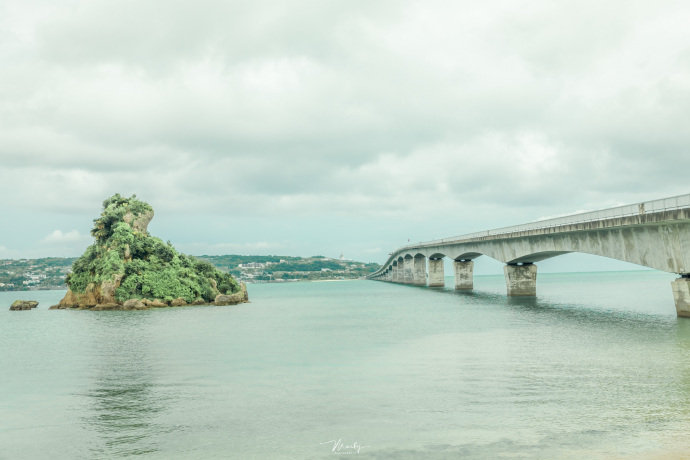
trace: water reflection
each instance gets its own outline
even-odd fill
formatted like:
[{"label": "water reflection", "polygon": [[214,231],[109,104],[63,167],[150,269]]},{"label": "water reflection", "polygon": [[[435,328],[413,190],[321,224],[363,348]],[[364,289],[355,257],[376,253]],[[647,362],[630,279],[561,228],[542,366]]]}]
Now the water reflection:
[{"label": "water reflection", "polygon": [[159,414],[166,409],[169,403],[156,388],[155,366],[149,354],[151,345],[149,315],[141,312],[92,312],[93,341],[90,355],[92,359],[91,389],[85,393],[91,404],[89,412],[82,418],[85,429],[95,431],[99,442],[91,448],[92,456],[99,458],[107,458],[149,454],[159,451],[155,438],[161,431],[156,421]]},{"label": "water reflection", "polygon": [[521,296],[510,297],[502,293],[489,292],[476,289],[472,290],[456,290],[447,287],[435,288],[429,288],[422,286],[404,286],[419,289],[427,289],[430,294],[445,295],[457,297],[462,305],[506,306],[513,311],[541,316],[545,319],[549,318],[563,321],[590,322],[598,326],[605,324],[615,324],[639,327],[644,329],[657,328],[668,330],[686,323],[690,329],[690,322],[676,317],[672,306],[663,314],[651,311],[627,310],[604,307],[583,302],[563,301],[552,301],[541,297]]}]

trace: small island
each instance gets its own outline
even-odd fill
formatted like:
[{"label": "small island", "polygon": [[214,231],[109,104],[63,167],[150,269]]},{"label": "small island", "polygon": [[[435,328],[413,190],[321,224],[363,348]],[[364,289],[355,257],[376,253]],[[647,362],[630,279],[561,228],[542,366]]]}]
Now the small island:
[{"label": "small island", "polygon": [[245,284],[237,282],[230,274],[222,272],[209,263],[177,252],[171,243],[149,235],[147,228],[154,215],[153,209],[149,204],[137,199],[135,194],[128,198],[115,194],[103,202],[103,211],[100,217],[94,220],[94,228],[90,231],[96,242],[87,248],[83,255],[74,261],[71,273],[67,275],[66,282],[69,289],[63,299],[50,309],[130,310],[189,305],[232,305],[249,301]]}]

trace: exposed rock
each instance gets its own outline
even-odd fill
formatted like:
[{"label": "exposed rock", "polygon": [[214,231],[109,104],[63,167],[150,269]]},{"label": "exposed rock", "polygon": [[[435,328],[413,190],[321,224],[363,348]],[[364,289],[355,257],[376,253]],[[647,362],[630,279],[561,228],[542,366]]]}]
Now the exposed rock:
[{"label": "exposed rock", "polygon": [[141,213],[135,216],[132,212],[127,212],[123,217],[123,221],[131,225],[134,230],[142,233],[146,233],[148,225],[152,219],[154,215],[153,210],[149,210]]},{"label": "exposed rock", "polygon": [[13,311],[26,310],[30,310],[34,308],[36,308],[39,303],[40,302],[35,301],[17,300],[12,303],[12,304],[9,309]]},{"label": "exposed rock", "polygon": [[115,297],[115,290],[119,287],[122,278],[122,274],[115,274],[110,281],[104,281],[100,284],[90,283],[87,287],[84,293],[75,293],[69,288],[64,298],[58,304],[63,308],[80,308],[82,309],[94,307],[100,304],[117,304]]},{"label": "exposed rock", "polygon": [[170,303],[170,306],[176,307],[179,306],[183,306],[187,305],[187,302],[182,298],[175,298],[177,299],[173,299]]},{"label": "exposed rock", "polygon": [[235,305],[241,303],[248,302],[248,295],[245,283],[240,283],[240,291],[236,293],[228,295],[226,294],[221,294],[217,295],[214,301],[214,305]]},{"label": "exposed rock", "polygon": [[121,274],[114,274],[111,281],[104,281],[101,285],[99,303],[105,304],[118,303],[115,298],[115,291],[120,285],[123,275]]},{"label": "exposed rock", "polygon": [[197,298],[190,304],[195,306],[208,304],[205,300],[201,298]]},{"label": "exposed rock", "polygon": [[137,299],[129,299],[122,304],[122,309],[129,310],[136,309],[138,310],[147,308],[141,300]]},{"label": "exposed rock", "polygon": [[84,308],[93,307],[102,302],[100,300],[101,295],[100,292],[100,286],[97,286],[91,282],[87,287],[84,293],[75,293],[69,288],[64,298],[58,304],[64,308]]},{"label": "exposed rock", "polygon": [[121,309],[121,305],[116,303],[109,303],[105,304],[99,304],[93,307],[91,310],[97,311],[108,310],[114,310]]},{"label": "exposed rock", "polygon": [[217,282],[213,278],[209,278],[209,281],[211,285],[214,296],[214,297],[221,293],[220,292],[217,287]]},{"label": "exposed rock", "polygon": [[245,283],[244,282],[240,282],[240,291],[243,295],[243,302],[247,303],[249,302],[248,291]]}]

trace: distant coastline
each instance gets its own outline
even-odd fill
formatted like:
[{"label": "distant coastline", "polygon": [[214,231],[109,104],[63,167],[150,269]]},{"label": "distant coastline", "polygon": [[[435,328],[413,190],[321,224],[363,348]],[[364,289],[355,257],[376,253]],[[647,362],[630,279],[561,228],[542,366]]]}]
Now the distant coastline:
[{"label": "distant coastline", "polygon": [[[223,255],[203,255],[195,257],[209,262],[219,269],[231,274],[237,279],[246,283],[280,283],[302,281],[336,281],[360,279],[380,268],[378,264],[331,258],[321,256],[305,257],[283,256]],[[27,291],[67,289],[65,278],[70,271],[75,258],[48,257],[35,259],[0,259],[0,291]]]}]

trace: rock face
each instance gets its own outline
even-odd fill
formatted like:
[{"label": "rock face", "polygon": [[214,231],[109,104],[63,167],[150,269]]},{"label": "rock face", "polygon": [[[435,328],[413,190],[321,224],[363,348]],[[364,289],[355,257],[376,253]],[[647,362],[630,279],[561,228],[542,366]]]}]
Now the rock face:
[{"label": "rock face", "polygon": [[117,194],[104,201],[101,216],[95,220],[91,233],[96,240],[73,265],[72,272],[67,276],[68,291],[61,301],[50,309],[136,310],[174,306],[213,304],[220,305],[230,305],[248,301],[246,286],[238,284],[232,276],[217,269],[208,263],[177,252],[170,244],[148,234],[147,228],[155,213],[151,206],[133,197],[127,198]]},{"label": "rock face", "polygon": [[220,294],[215,297],[214,302],[215,305],[235,305],[241,303],[248,302],[248,294],[245,283],[241,283],[241,290],[236,293],[228,295]]},{"label": "rock face", "polygon": [[119,285],[120,275],[115,275],[112,280],[105,281],[99,284],[93,283],[88,284],[84,293],[76,293],[69,289],[63,299],[55,307],[59,309],[72,308],[88,309],[100,305],[118,304],[114,292]]},{"label": "rock face", "polygon": [[168,304],[158,299],[148,300],[150,299],[144,299],[141,301],[145,304],[144,305],[150,308],[157,308],[168,307]]},{"label": "rock face", "polygon": [[137,216],[132,212],[127,212],[123,217],[123,221],[128,224],[131,225],[134,230],[142,233],[146,233],[148,225],[152,219],[154,215],[153,209],[141,212]]},{"label": "rock face", "polygon": [[122,309],[129,310],[139,310],[147,308],[146,306],[141,300],[137,299],[129,299],[122,304]]},{"label": "rock face", "polygon": [[39,303],[40,302],[34,301],[17,300],[12,303],[12,304],[9,309],[12,311],[26,310],[30,310],[37,307]]}]

